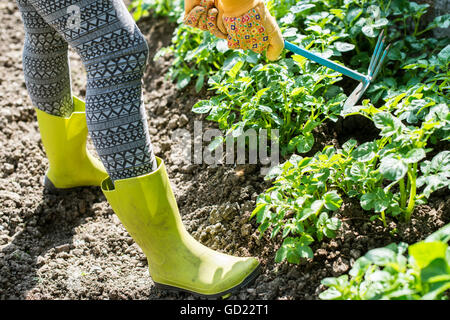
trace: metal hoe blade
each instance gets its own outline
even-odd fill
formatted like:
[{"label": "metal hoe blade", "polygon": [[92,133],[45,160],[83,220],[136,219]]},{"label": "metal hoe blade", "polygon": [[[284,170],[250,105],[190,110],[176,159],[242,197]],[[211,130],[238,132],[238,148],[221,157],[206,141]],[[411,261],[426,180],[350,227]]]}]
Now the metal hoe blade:
[{"label": "metal hoe blade", "polygon": [[344,110],[351,108],[356,105],[370,85],[375,79],[381,69],[390,47],[390,44],[385,48],[386,37],[384,35],[384,31],[382,31],[379,37],[376,45],[375,50],[370,62],[367,76],[355,89],[350,95],[344,104]]},{"label": "metal hoe blade", "polygon": [[372,57],[369,65],[368,74],[364,75],[358,72],[336,63],[328,59],[324,58],[305,49],[299,47],[285,40],[285,48],[304,57],[343,74],[360,82],[353,92],[350,95],[344,104],[344,110],[352,107],[356,105],[372,82],[373,82],[381,69],[390,47],[389,44],[385,49],[386,37],[383,30],[380,34]]}]

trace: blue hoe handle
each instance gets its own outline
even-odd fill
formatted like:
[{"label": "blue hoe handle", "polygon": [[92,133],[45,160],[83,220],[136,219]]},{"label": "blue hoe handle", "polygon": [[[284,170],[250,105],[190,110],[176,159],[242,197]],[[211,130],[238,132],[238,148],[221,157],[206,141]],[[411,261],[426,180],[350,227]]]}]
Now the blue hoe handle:
[{"label": "blue hoe handle", "polygon": [[356,80],[361,82],[366,83],[370,82],[370,78],[356,71],[350,69],[344,66],[338,64],[328,59],[319,56],[305,49],[299,47],[285,40],[285,48],[293,52],[306,58],[322,65],[345,75]]}]

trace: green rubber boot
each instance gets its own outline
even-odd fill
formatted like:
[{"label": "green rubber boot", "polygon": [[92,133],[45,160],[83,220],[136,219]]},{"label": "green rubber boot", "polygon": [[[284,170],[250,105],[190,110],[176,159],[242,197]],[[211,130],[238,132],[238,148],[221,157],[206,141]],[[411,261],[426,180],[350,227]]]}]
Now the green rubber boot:
[{"label": "green rubber boot", "polygon": [[157,157],[158,169],[150,174],[134,178],[112,181],[108,178],[103,181],[102,190],[111,206],[131,236],[143,251],[147,258],[150,274],[156,286],[163,289],[188,292],[198,296],[213,298],[225,297],[251,282],[258,275],[260,267],[258,260],[254,258],[241,258],[228,255],[211,250],[195,240],[186,230],[182,222],[174,195],[162,160]]},{"label": "green rubber boot", "polygon": [[46,173],[44,183],[46,188],[52,191],[58,191],[85,186],[100,186],[102,181],[108,176],[102,163],[90,154],[86,149],[86,145],[88,132],[85,115],[85,103],[74,96],[74,111],[69,118],[65,118],[52,115],[35,108],[43,145],[49,162],[49,168]]}]

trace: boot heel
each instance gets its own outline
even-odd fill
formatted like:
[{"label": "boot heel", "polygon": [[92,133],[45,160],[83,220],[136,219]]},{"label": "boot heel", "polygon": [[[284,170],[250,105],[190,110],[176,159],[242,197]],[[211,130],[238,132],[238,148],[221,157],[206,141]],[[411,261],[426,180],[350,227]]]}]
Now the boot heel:
[{"label": "boot heel", "polygon": [[47,175],[45,175],[44,180],[44,187],[48,192],[53,193],[58,193],[63,189],[60,189],[56,188],[52,182],[48,179]]},{"label": "boot heel", "polygon": [[48,175],[45,175],[44,180],[44,187],[46,191],[52,194],[62,194],[67,193],[72,190],[77,188],[59,188],[55,187],[55,186],[47,176]]}]

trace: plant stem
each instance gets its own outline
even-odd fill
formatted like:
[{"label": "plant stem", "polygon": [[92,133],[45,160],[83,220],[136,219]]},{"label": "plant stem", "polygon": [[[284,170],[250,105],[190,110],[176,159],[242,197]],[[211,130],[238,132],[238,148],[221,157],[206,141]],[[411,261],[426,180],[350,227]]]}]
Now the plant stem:
[{"label": "plant stem", "polygon": [[407,222],[410,221],[412,212],[414,211],[415,204],[416,190],[416,173],[417,163],[415,163],[413,169],[408,169],[408,178],[410,181],[411,188],[410,191],[410,195],[408,205],[405,212],[405,219]]},{"label": "plant stem", "polygon": [[407,180],[406,190],[410,190],[411,188],[411,182],[409,178],[409,176]]},{"label": "plant stem", "polygon": [[421,31],[417,32],[416,36],[419,36],[426,32],[427,32],[435,28],[436,27],[431,27],[427,28]]},{"label": "plant stem", "polygon": [[385,215],[385,211],[383,211],[385,210],[381,211],[381,217],[384,227],[387,227],[386,219]]},{"label": "plant stem", "polygon": [[403,178],[399,181],[400,195],[400,204],[401,208],[404,208],[406,205],[406,196],[405,187],[404,178]]}]

